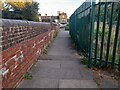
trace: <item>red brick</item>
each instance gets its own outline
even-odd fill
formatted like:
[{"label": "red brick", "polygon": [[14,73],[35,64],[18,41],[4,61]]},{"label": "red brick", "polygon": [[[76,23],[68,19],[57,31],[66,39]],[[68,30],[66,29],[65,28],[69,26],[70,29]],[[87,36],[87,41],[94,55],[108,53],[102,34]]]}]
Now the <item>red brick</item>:
[{"label": "red brick", "polygon": [[[2,67],[7,67],[5,68],[9,69],[9,73],[6,74],[7,80],[4,76],[3,79],[3,87],[7,87],[11,88],[16,86],[17,82],[19,82],[19,81],[26,72],[26,70],[27,72],[36,61],[40,53],[44,51],[44,46],[48,44],[51,40],[52,33],[51,32],[52,31],[48,32],[45,32],[37,36],[33,37],[32,38],[21,41],[19,43],[16,43],[16,41],[14,41],[15,43],[7,49],[2,51],[1,53],[2,55]],[[33,30],[29,27],[27,26],[27,28],[25,32],[27,37],[31,35],[33,35],[32,32]],[[21,56],[21,50],[22,52],[23,58],[21,59],[19,58],[18,61],[15,61],[14,59],[10,59],[14,56],[17,55],[17,59],[19,57]],[[22,29],[26,28],[26,26],[21,27],[23,28],[19,27],[19,29],[22,31],[20,32],[24,32],[24,30]],[[16,40],[18,41],[22,39],[19,37],[21,37],[23,36],[19,36]],[[38,55],[37,52],[38,50],[42,50],[41,51]],[[47,25],[46,29],[49,28],[50,24],[48,25]],[[41,29],[45,27],[41,25]],[[36,44],[34,48],[33,49],[34,43]],[[6,66],[5,63],[7,62],[8,62]],[[19,34],[19,31],[15,32],[17,33],[18,32]],[[17,29],[15,28],[17,27],[13,28],[13,29]],[[15,69],[16,64],[17,66]],[[49,32],[50,33],[50,37],[49,34]],[[24,39],[26,38],[21,38],[23,39]],[[7,44],[7,43],[8,42],[4,43]],[[15,34],[14,32],[13,35]],[[13,38],[15,37],[10,37]],[[6,38],[9,39],[11,38]],[[9,31],[9,28],[8,29]]]}]

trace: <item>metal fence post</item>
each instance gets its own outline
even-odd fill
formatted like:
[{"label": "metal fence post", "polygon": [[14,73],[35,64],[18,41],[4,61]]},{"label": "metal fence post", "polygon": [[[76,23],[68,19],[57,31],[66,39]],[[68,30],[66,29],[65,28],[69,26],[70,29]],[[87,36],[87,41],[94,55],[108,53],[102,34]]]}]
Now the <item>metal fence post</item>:
[{"label": "metal fence post", "polygon": [[95,2],[93,2],[95,0],[92,0],[92,5],[91,12],[91,20],[90,33],[90,43],[89,54],[88,67],[91,68],[92,64],[92,50],[93,46],[94,32],[94,22],[95,8]]},{"label": "metal fence post", "polygon": [[109,25],[109,31],[108,36],[107,49],[106,58],[105,63],[106,67],[108,64],[108,60],[110,48],[110,43],[111,41],[110,40],[112,31],[112,27],[113,17],[114,3],[115,2],[112,2],[112,6],[110,18]]},{"label": "metal fence post", "polygon": [[105,2],[104,15],[103,25],[102,30],[102,36],[101,45],[100,49],[101,47],[100,52],[100,67],[102,64],[102,58],[103,54],[104,42],[105,33],[106,21],[107,17],[106,19],[107,15],[107,8],[108,2]]},{"label": "metal fence post", "polygon": [[95,50],[95,57],[94,64],[96,64],[97,60],[98,48],[98,37],[99,29],[100,19],[100,15],[101,11],[100,13],[101,7],[101,2],[99,2],[98,12],[97,19],[97,26],[96,37]]},{"label": "metal fence post", "polygon": [[119,7],[119,11],[117,21],[116,30],[114,42],[113,53],[112,64],[112,68],[116,67],[115,66],[116,53],[118,40],[119,31],[120,23],[120,5]]}]

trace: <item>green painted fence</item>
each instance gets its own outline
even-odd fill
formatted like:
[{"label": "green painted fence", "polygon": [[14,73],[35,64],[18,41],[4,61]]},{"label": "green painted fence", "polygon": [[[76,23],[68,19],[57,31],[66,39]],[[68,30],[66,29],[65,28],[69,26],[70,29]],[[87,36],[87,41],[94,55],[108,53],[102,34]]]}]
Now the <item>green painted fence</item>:
[{"label": "green painted fence", "polygon": [[117,67],[120,71],[120,31],[120,3],[118,2],[100,2],[96,4],[95,3],[94,1],[89,2],[88,0],[82,4],[79,8],[77,8],[75,12],[71,15],[70,20],[70,35],[78,49],[79,49],[87,55],[89,63],[88,62],[88,67],[92,67],[94,65],[105,66],[111,65],[113,69]]}]

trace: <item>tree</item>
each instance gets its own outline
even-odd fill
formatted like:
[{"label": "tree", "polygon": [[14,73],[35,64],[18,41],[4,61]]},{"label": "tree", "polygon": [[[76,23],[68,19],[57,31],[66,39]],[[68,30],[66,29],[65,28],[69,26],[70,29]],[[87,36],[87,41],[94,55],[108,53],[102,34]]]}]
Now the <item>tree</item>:
[{"label": "tree", "polygon": [[39,16],[38,13],[39,7],[38,9],[39,3],[35,2],[34,1],[31,5],[27,3],[25,4],[25,8],[23,8],[22,12],[25,19],[35,21],[33,20],[38,21],[39,20],[38,17]]},{"label": "tree", "polygon": [[38,15],[39,17],[38,12],[39,8],[37,7],[39,7],[39,3],[35,2],[30,3],[32,2],[7,2],[6,5],[3,6],[4,8],[2,12],[3,16],[3,18],[12,19],[17,19],[28,20],[35,21],[39,21]]},{"label": "tree", "polygon": [[0,10],[2,10],[2,0],[0,0]]},{"label": "tree", "polygon": [[6,0],[5,2],[10,5],[17,8],[21,9],[24,8],[26,3],[32,4],[32,0]]}]

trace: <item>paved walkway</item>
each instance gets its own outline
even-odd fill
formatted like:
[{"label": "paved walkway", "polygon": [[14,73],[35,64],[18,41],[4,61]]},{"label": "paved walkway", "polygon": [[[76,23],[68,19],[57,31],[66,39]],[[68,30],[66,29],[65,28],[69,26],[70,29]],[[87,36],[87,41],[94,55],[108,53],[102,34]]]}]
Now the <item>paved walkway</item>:
[{"label": "paved walkway", "polygon": [[73,50],[71,46],[72,46],[69,36],[69,32],[62,29],[59,33],[56,39],[54,40],[49,49],[47,55],[43,55],[41,58],[41,60],[38,60],[37,64],[33,66],[32,70],[31,70],[33,78],[31,79],[33,80],[23,80],[19,86],[17,87],[20,88],[97,88],[97,84],[95,83],[93,79],[93,75],[92,71],[85,66],[81,64],[80,65],[80,61],[79,57],[80,57],[75,50]]}]

